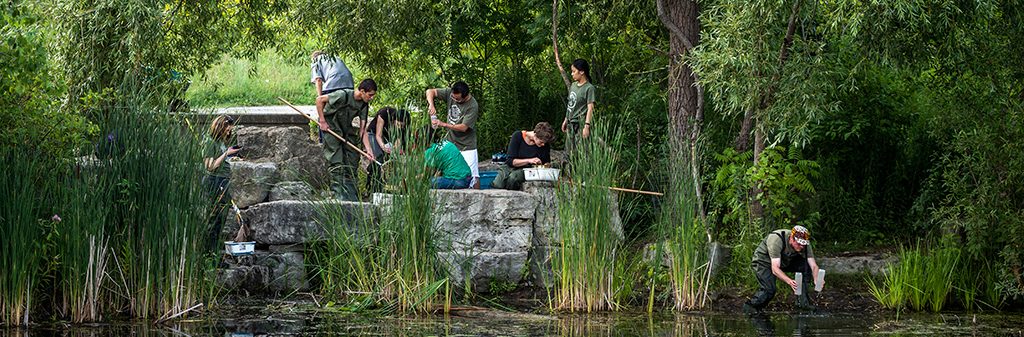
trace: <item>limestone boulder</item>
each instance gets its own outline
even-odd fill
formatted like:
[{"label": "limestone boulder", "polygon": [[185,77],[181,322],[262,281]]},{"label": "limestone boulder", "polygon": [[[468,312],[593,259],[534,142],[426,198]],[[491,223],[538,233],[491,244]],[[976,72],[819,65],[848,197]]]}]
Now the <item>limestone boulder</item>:
[{"label": "limestone boulder", "polygon": [[491,292],[494,285],[501,285],[504,290],[519,283],[526,271],[526,262],[532,238],[532,230],[537,203],[534,197],[524,192],[501,190],[434,190],[435,206],[435,224],[438,236],[439,257],[443,261],[454,284],[461,285],[468,283],[475,292]]},{"label": "limestone boulder", "polygon": [[818,256],[815,259],[819,267],[826,270],[826,275],[849,275],[865,273],[875,275],[883,275],[890,265],[897,265],[899,262],[897,258],[891,254],[875,254],[848,256]]},{"label": "limestone boulder", "polygon": [[557,196],[554,183],[543,181],[528,181],[523,184],[523,192],[532,195],[537,203],[537,207],[532,232],[531,247],[529,251],[529,258],[530,280],[536,287],[549,287],[554,285],[555,275],[552,269],[551,260],[559,242],[559,224]]},{"label": "limestone boulder", "polygon": [[337,226],[348,226],[353,225],[365,218],[373,219],[373,208],[371,204],[355,202],[339,201],[334,200],[318,202],[287,200],[282,200],[257,204],[244,211],[242,215],[243,220],[249,225],[252,239],[261,245],[288,245],[323,240],[326,234]]},{"label": "limestone boulder", "polygon": [[218,281],[225,290],[232,292],[287,294],[308,289],[308,281],[304,263],[304,257],[302,252],[270,252],[258,250],[254,254],[234,257],[226,257],[224,261],[229,267],[219,270]]},{"label": "limestone boulder", "polygon": [[275,184],[269,193],[268,200],[270,201],[287,200],[296,200],[305,201],[312,200],[314,196],[314,189],[307,183],[299,181],[287,181]]},{"label": "limestone boulder", "polygon": [[279,165],[282,181],[308,181],[317,186],[324,186],[329,180],[326,160],[323,156],[322,145],[310,139],[308,128],[293,126],[282,127],[278,126],[271,127],[259,126],[242,126],[235,130],[238,144],[244,146],[240,156],[248,160],[255,161],[273,162]]},{"label": "limestone boulder", "polygon": [[276,164],[269,162],[234,161],[231,165],[232,169],[229,187],[232,199],[238,207],[243,208],[265,201],[272,187],[276,182],[278,168]]}]

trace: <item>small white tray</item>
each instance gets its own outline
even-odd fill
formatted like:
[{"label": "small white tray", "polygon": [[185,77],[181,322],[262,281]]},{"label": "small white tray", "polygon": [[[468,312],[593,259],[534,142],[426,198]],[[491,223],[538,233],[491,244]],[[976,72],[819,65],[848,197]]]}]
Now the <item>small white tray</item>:
[{"label": "small white tray", "polygon": [[559,177],[560,170],[552,168],[527,168],[524,170],[526,181],[557,181]]},{"label": "small white tray", "polygon": [[245,242],[225,241],[225,252],[230,255],[234,256],[245,255],[251,255],[254,253],[255,241]]}]

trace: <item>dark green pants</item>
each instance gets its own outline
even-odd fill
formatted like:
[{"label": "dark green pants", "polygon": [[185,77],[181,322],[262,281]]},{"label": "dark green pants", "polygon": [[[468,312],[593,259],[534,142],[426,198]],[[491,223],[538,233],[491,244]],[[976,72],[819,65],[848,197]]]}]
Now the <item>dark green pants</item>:
[{"label": "dark green pants", "polygon": [[522,184],[526,181],[525,176],[524,168],[516,168],[514,169],[506,165],[502,165],[492,183],[491,187],[498,189],[521,190]]},{"label": "dark green pants", "polygon": [[[344,144],[332,135],[327,134],[323,139],[324,150],[324,154],[329,166],[329,171],[332,179],[331,186],[337,199],[348,201],[358,201],[357,178],[357,170],[359,163],[359,154],[353,149]],[[337,123],[329,119],[329,125],[336,133],[343,134],[345,129],[338,127]]]}]

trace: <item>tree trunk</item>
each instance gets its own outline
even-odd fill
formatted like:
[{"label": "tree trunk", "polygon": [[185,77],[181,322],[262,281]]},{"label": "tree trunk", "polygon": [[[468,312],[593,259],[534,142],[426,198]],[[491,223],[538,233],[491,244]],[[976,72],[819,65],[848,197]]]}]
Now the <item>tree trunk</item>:
[{"label": "tree trunk", "polygon": [[[660,0],[664,5],[660,15],[666,26],[675,26],[670,28],[670,62],[668,100],[668,114],[670,126],[670,139],[677,144],[682,144],[690,138],[690,127],[697,114],[698,106],[698,94],[692,69],[686,61],[689,50],[699,43],[699,34],[698,7],[696,2],[691,0]],[[679,149],[679,155],[686,156],[685,149]]]}]

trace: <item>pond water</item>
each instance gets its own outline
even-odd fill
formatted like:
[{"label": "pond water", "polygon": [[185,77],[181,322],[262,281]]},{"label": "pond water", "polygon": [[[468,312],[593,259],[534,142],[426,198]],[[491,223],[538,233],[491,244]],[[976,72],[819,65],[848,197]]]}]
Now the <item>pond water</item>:
[{"label": "pond water", "polygon": [[449,316],[404,317],[390,316],[371,316],[349,313],[314,311],[297,311],[293,308],[267,306],[258,314],[249,314],[242,318],[226,318],[211,320],[177,322],[170,325],[124,324],[110,324],[83,326],[37,326],[27,330],[0,330],[6,336],[67,336],[71,337],[132,336],[218,336],[233,337],[256,336],[539,336],[965,336],[1024,336],[1024,314],[917,314],[888,317],[847,314],[823,315],[791,315],[780,313],[756,318],[730,314],[678,314],[610,313],[606,314],[550,316],[480,310]]}]

